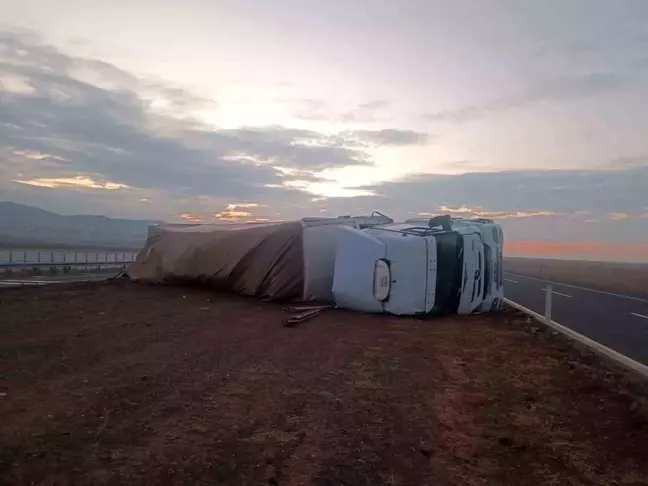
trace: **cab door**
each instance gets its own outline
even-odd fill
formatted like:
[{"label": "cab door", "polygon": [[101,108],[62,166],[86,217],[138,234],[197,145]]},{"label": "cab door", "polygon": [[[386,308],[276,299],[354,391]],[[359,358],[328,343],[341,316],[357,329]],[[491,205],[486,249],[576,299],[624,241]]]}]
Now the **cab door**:
[{"label": "cab door", "polygon": [[408,315],[426,313],[427,281],[428,270],[427,263],[427,247],[425,238],[417,235],[399,235],[395,237],[389,237],[382,239],[386,244],[386,259],[389,264],[391,276],[391,284],[389,297],[385,302],[385,310],[390,313],[398,315]]}]

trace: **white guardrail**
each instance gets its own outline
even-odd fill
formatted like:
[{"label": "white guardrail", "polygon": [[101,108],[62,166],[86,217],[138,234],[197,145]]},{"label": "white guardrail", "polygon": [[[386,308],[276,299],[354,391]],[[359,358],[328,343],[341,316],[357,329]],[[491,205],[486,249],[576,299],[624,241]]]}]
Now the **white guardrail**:
[{"label": "white guardrail", "polygon": [[507,304],[529,315],[539,322],[588,347],[597,353],[606,357],[625,367],[630,369],[648,379],[648,366],[638,362],[596,341],[552,320],[552,302],[553,288],[551,284],[547,284],[546,287],[544,316],[513,301],[505,299]]},{"label": "white guardrail", "polygon": [[137,252],[131,251],[89,251],[67,250],[26,250],[0,249],[0,270],[27,268],[68,267],[118,267],[127,265],[134,262]]}]

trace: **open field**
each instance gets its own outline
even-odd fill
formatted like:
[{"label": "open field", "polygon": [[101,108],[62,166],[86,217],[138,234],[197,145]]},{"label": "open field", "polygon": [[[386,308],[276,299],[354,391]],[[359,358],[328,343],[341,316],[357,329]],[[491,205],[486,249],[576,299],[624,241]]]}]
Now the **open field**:
[{"label": "open field", "polygon": [[530,276],[552,281],[587,287],[605,291],[640,296],[648,296],[648,263],[626,263],[547,259],[523,258],[505,258],[504,267],[505,272]]},{"label": "open field", "polygon": [[196,289],[116,282],[0,290],[0,481],[9,484],[102,484],[419,485],[551,484],[558,485],[639,485],[648,482],[648,413],[644,384],[529,322],[527,318],[511,310],[495,315],[424,320],[356,314],[330,310],[294,328],[283,327],[281,305]]}]

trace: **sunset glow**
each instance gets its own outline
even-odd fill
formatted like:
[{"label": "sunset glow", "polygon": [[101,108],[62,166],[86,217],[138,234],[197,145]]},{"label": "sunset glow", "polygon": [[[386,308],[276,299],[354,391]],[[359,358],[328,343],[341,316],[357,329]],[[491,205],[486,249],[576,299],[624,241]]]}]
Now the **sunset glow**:
[{"label": "sunset glow", "polygon": [[587,260],[585,259],[600,260],[639,261],[648,260],[648,243],[627,244],[617,243],[589,242],[585,241],[581,242],[514,241],[505,241],[505,256],[516,256],[572,259]]}]

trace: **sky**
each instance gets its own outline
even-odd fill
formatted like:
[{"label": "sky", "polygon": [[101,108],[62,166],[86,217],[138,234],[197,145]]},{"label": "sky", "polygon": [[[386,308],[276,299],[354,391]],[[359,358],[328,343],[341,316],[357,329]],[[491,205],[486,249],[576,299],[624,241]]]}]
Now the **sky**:
[{"label": "sky", "polygon": [[377,209],[397,219],[445,213],[495,218],[504,227],[509,255],[648,260],[648,22],[648,2],[641,0],[460,0],[452,2],[438,0],[154,0],[100,2],[92,0],[0,0],[0,198],[68,214],[91,214],[181,222],[258,221],[368,213]]}]

